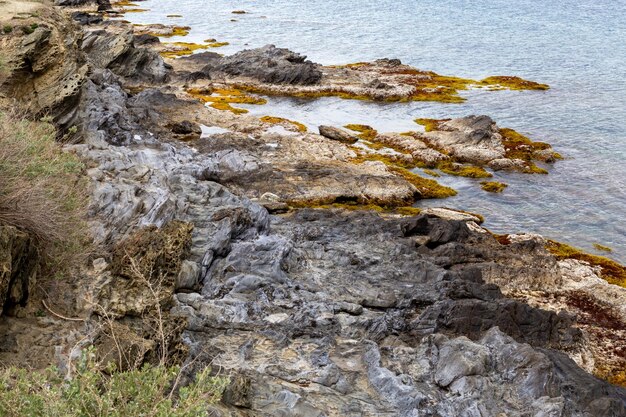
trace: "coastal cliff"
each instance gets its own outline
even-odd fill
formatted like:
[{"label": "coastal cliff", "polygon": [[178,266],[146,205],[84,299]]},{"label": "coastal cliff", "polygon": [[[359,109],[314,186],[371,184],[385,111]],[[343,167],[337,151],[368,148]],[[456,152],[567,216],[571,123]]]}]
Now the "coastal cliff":
[{"label": "coastal cliff", "polygon": [[[619,285],[626,272],[620,264],[555,255],[554,244],[537,235],[496,236],[480,226],[481,216],[450,209],[422,209],[412,207],[419,199],[451,196],[455,191],[410,170],[421,167],[488,179],[491,169],[532,174],[545,173],[539,165],[560,159],[550,146],[516,135],[486,116],[420,121],[426,131],[382,134],[364,126],[320,127],[317,135],[295,121],[277,118],[258,118],[237,111],[237,103],[259,104],[263,93],[312,98],[333,95],[349,99],[400,100],[444,99],[455,102],[457,91],[473,81],[444,78],[388,60],[340,68],[320,66],[295,53],[270,46],[225,57],[209,52],[177,58],[154,36],[75,1],[65,7],[11,0],[0,5],[4,32],[1,36],[0,101],[3,113],[19,109],[31,119],[53,122],[64,152],[81,161],[80,175],[86,182],[86,256],[58,277],[42,276],[36,236],[0,221],[0,362],[37,368],[66,365],[92,346],[100,363],[127,370],[145,363],[173,363],[185,366],[180,378],[187,382],[204,369],[230,378],[220,402],[209,407],[213,415],[234,416],[422,416],[626,416],[625,368],[626,364],[626,289]],[[534,82],[526,88],[548,88]]]}]

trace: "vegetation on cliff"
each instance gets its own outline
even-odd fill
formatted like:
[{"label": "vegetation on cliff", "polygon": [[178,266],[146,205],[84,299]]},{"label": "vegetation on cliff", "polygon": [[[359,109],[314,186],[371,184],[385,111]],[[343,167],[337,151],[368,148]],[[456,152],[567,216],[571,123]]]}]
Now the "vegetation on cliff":
[{"label": "vegetation on cliff", "polygon": [[56,131],[54,127],[44,119],[40,121],[31,121],[14,113],[0,111],[0,223],[14,226],[35,238],[49,261],[59,264],[67,263],[71,258],[84,250],[85,231],[83,217],[87,204],[86,181],[82,174],[85,167],[73,154],[62,151],[60,146],[55,142]]},{"label": "vegetation on cliff", "polygon": [[195,374],[195,381],[184,387],[180,386],[182,376],[180,367],[146,367],[123,372],[114,372],[112,368],[105,372],[99,369],[94,360],[93,352],[87,351],[70,374],[64,375],[57,369],[52,368],[39,372],[31,372],[25,369],[11,368],[0,371],[0,417],[19,416],[61,416],[65,417],[84,416],[144,416],[193,417],[209,415],[208,405],[216,403],[220,398],[229,381],[227,378],[211,376],[208,368]]}]

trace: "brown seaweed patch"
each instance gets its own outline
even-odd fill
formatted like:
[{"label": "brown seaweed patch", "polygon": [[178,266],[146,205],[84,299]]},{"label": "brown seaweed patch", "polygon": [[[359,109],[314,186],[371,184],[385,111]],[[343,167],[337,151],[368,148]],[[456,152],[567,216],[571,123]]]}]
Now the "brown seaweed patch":
[{"label": "brown seaweed patch", "polygon": [[481,184],[481,188],[485,191],[493,193],[500,193],[504,191],[504,189],[508,187],[508,185],[504,183],[493,181],[484,181],[479,184]]},{"label": "brown seaweed patch", "polygon": [[608,282],[612,284],[621,286],[626,288],[626,268],[617,262],[605,257],[590,254],[586,253],[581,250],[560,242],[549,240],[546,244],[546,249],[552,253],[558,259],[573,259],[583,261],[588,263],[592,266],[600,268],[600,276]]},{"label": "brown seaweed patch", "polygon": [[509,234],[499,234],[491,233],[494,238],[502,245],[509,245],[512,243]]},{"label": "brown seaweed patch", "polygon": [[516,76],[492,76],[484,79],[479,82],[478,85],[483,86],[487,86],[493,89],[524,90],[549,90],[549,85],[527,80]]},{"label": "brown seaweed patch", "polygon": [[284,123],[290,124],[296,127],[298,131],[303,133],[307,131],[307,127],[303,124],[299,122],[291,120],[285,118],[269,116],[265,116],[260,118],[262,122],[270,124],[286,124]]},{"label": "brown seaweed patch", "polygon": [[626,329],[619,316],[609,308],[600,304],[597,300],[585,293],[576,291],[568,293],[566,299],[568,304],[573,306],[585,313],[585,314],[578,316],[578,322],[582,324],[599,325],[602,327],[610,329]]}]

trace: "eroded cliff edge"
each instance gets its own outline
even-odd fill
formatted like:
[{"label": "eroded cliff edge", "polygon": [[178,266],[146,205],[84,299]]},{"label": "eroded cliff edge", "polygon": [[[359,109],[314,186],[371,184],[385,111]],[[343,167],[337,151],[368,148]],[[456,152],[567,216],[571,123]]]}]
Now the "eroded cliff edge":
[{"label": "eroded cliff edge", "polygon": [[[91,184],[90,221],[99,250],[88,265],[73,273],[72,282],[46,299],[53,312],[83,321],[68,321],[46,312],[40,318],[38,299],[10,301],[12,313],[0,323],[4,338],[0,353],[3,362],[29,362],[40,367],[65,358],[91,343],[101,348],[105,361],[112,336],[97,325],[105,317],[124,338],[133,361],[148,361],[164,352],[165,340],[154,339],[148,318],[154,306],[154,285],[158,283],[157,304],[165,306],[173,340],[167,342],[167,353],[190,364],[190,371],[208,365],[231,376],[231,384],[216,412],[225,415],[452,415],[624,416],[625,390],[589,375],[604,365],[614,374],[624,366],[624,289],[600,279],[603,271],[575,260],[556,260],[539,236],[509,236],[504,243],[479,226],[477,217],[441,209],[407,217],[394,212],[300,209],[278,215],[295,203],[373,203],[403,207],[411,204],[423,191],[379,161],[353,161],[359,154],[346,143],[289,127],[279,129],[246,115],[233,118],[194,99],[186,91],[214,74],[173,69],[124,22],[109,21],[80,28],[62,11],[43,5],[22,13],[38,13],[19,23],[38,27],[0,37],[9,59],[0,79],[3,106],[28,105],[33,115],[50,114],[69,144],[66,149],[84,158]],[[21,263],[16,244],[26,248],[27,237],[5,228],[13,238],[1,247],[11,282]],[[196,132],[200,125],[225,129],[215,135]],[[219,72],[233,71],[237,63],[222,62]],[[492,125],[479,134],[493,144]],[[33,275],[28,271],[19,282],[26,289]],[[269,78],[276,89],[286,80]]]}]

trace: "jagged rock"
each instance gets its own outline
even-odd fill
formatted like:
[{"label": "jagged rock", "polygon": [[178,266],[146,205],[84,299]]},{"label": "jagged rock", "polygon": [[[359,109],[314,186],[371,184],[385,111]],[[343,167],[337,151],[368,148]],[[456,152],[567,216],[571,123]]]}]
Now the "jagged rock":
[{"label": "jagged rock", "polygon": [[[626,392],[596,379],[574,381],[559,368],[569,361],[563,353],[538,349],[542,347],[574,350],[584,342],[581,334],[571,327],[571,318],[543,311],[504,298],[495,286],[483,284],[481,270],[489,267],[489,259],[504,249],[488,235],[473,231],[463,223],[425,216],[408,219],[381,219],[377,215],[305,210],[273,221],[271,232],[252,241],[234,242],[228,254],[213,263],[211,279],[206,281],[201,294],[177,296],[178,306],[172,311],[188,318],[192,355],[198,362],[212,358],[214,365],[245,375],[251,386],[243,401],[252,412],[267,415],[300,413],[338,415],[334,410],[350,410],[355,415],[384,413],[411,417],[417,411],[444,416],[462,415],[469,410],[477,415],[522,415],[529,410],[536,415],[583,416],[606,409],[605,401],[619,414],[626,400]],[[587,384],[607,399],[596,402],[592,395],[569,395],[572,383],[585,392]],[[438,244],[431,247],[417,242],[424,236]],[[433,318],[431,311],[444,312],[441,319]],[[490,307],[503,310],[492,315]],[[361,402],[350,401],[358,393]],[[512,399],[503,404],[502,395]],[[344,306],[361,306],[353,310]]]},{"label": "jagged rock", "polygon": [[90,61],[94,67],[102,69],[108,68],[118,76],[130,78],[136,82],[163,83],[169,78],[169,68],[158,53],[149,49],[134,46],[135,39],[132,30],[126,30],[119,33],[98,29],[86,33],[82,45],[82,49],[89,57]]},{"label": "jagged rock", "polygon": [[29,35],[22,37],[13,36],[8,38],[3,46],[4,57],[10,64],[7,68],[11,69],[10,73],[0,75],[0,93],[26,104],[31,113],[51,115],[63,134],[69,127],[77,124],[75,117],[83,86],[87,79],[88,67],[82,54],[79,49],[80,35],[69,18],[54,11],[47,10],[41,13],[41,24]]},{"label": "jagged rock", "polygon": [[185,121],[175,123],[171,125],[171,130],[174,134],[178,135],[182,135],[186,138],[192,137],[196,138],[200,138],[202,131],[200,126],[196,123],[191,122],[187,120],[183,120]]},{"label": "jagged rock", "polygon": [[161,40],[157,36],[149,34],[142,34],[138,35],[134,35],[133,42],[133,43],[135,47],[151,45],[159,44]]},{"label": "jagged rock", "polygon": [[358,138],[355,136],[350,134],[344,130],[335,127],[322,125],[318,127],[320,135],[321,135],[330,139],[338,141],[344,143],[351,144],[357,142]]},{"label": "jagged rock", "polygon": [[282,48],[277,48],[273,45],[268,45],[261,48],[241,51],[231,56],[225,57],[214,63],[210,63],[202,72],[219,72],[233,76],[239,76],[251,78],[264,83],[298,85],[312,85],[318,83],[322,77],[322,73],[318,65],[306,60],[306,57]]},{"label": "jagged rock", "polygon": [[105,11],[112,10],[112,8],[109,0],[55,0],[55,4],[59,6],[73,7],[82,6],[89,4],[97,3],[98,7],[98,11]]},{"label": "jagged rock", "polygon": [[35,284],[40,262],[39,253],[33,240],[25,233],[18,230],[14,227],[0,225],[0,316],[4,314],[11,314],[16,306],[24,306]]}]

